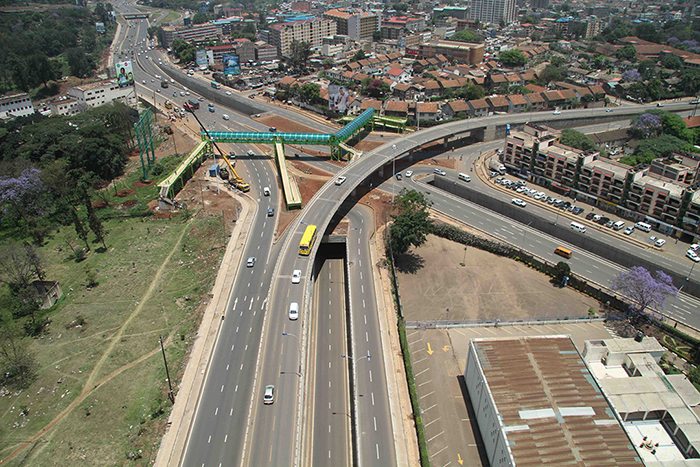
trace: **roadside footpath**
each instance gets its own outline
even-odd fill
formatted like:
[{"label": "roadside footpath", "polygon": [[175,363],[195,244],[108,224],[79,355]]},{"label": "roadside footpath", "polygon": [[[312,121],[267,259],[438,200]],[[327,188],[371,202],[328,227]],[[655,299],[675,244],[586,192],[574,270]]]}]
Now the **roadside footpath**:
[{"label": "roadside footpath", "polygon": [[[210,296],[211,300],[206,308],[181,381],[177,387],[174,406],[168,420],[167,430],[161,441],[159,451],[155,462],[155,466],[178,466],[185,452],[186,444],[196,413],[200,396],[207,374],[211,356],[220,333],[230,297],[230,293],[233,286],[249,232],[258,206],[246,195],[235,198],[242,204],[242,209],[231,235]],[[232,196],[227,190],[222,190]]]},{"label": "roadside footpath", "polygon": [[394,443],[397,466],[420,465],[420,459],[415,426],[407,384],[396,321],[396,316],[391,289],[391,284],[387,268],[381,266],[383,258],[383,246],[381,240],[384,236],[385,227],[380,227],[370,240],[370,248],[371,262],[375,276],[375,289],[385,370],[394,437]]}]

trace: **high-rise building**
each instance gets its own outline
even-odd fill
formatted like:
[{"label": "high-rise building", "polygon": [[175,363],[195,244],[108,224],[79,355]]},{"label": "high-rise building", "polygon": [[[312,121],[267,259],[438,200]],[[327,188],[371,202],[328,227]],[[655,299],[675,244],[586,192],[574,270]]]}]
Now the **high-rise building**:
[{"label": "high-rise building", "polygon": [[336,35],[337,31],[337,23],[328,19],[314,19],[309,20],[281,23],[270,25],[270,43],[277,48],[278,52],[282,56],[288,57],[291,52],[291,45],[294,41],[307,43],[312,47],[317,47],[321,45],[324,37]]},{"label": "high-rise building", "polygon": [[379,16],[373,13],[366,12],[361,10],[347,9],[334,9],[324,12],[324,18],[334,21],[337,25],[337,34],[346,35],[355,40],[372,40],[375,32],[379,30]]},{"label": "high-rise building", "polygon": [[485,23],[498,24],[503,23],[507,24],[513,22],[516,18],[516,4],[515,0],[473,0],[471,8],[469,11],[469,19],[477,20],[481,23]]},{"label": "high-rise building", "polygon": [[602,18],[598,18],[597,16],[593,15],[588,17],[586,25],[586,40],[598,36],[602,32],[605,27],[605,24]]}]

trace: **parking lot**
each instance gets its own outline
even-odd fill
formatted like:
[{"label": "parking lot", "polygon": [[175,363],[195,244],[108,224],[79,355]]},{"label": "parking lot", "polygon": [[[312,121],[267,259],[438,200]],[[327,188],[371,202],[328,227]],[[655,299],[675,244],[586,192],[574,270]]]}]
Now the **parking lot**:
[{"label": "parking lot", "polygon": [[447,330],[426,330],[408,329],[407,335],[431,464],[438,467],[455,466],[488,466],[462,375],[466,364],[467,349],[470,339],[478,337],[510,337],[540,335],[570,335],[580,353],[585,340],[612,337],[601,322],[589,323],[575,323],[528,326],[469,327]]},{"label": "parking lot", "polygon": [[620,218],[583,203],[575,204],[575,200],[567,199],[563,195],[552,192],[544,187],[530,184],[511,176],[504,176],[492,171],[490,181],[503,190],[505,189],[513,191],[512,203],[525,208],[529,204],[569,213],[581,218],[581,223],[605,232],[611,235],[616,235],[642,244],[646,246],[656,248],[672,256],[685,256],[688,261],[700,262],[700,246],[687,244],[653,230],[639,227],[638,223]]}]

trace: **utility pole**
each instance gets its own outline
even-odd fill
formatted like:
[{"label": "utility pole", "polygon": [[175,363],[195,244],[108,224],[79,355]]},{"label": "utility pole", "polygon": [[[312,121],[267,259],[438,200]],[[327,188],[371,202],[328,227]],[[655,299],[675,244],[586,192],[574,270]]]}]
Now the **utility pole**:
[{"label": "utility pole", "polygon": [[169,387],[168,397],[173,405],[174,403],[174,395],[170,376],[165,353],[164,348],[162,336],[159,336],[160,345],[164,362],[165,369],[166,371],[166,375]]}]

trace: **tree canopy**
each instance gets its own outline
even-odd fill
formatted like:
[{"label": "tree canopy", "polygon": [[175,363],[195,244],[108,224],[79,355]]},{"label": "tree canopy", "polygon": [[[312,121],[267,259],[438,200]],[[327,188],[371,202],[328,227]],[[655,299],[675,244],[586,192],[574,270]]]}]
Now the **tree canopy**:
[{"label": "tree canopy", "polygon": [[527,59],[523,52],[518,49],[512,49],[499,53],[499,60],[504,66],[519,67],[525,65],[527,61]]},{"label": "tree canopy", "polygon": [[474,43],[478,43],[483,42],[483,37],[473,30],[469,29],[463,29],[457,32],[449,39],[456,41]]},{"label": "tree canopy", "polygon": [[428,210],[431,203],[425,198],[424,194],[415,190],[408,190],[404,189],[396,198],[394,203],[398,211],[398,215],[392,216],[393,220],[389,230],[390,236],[390,245],[394,254],[401,254],[405,253],[412,247],[417,247],[423,244],[426,240],[431,228],[432,224],[429,218],[429,214]]},{"label": "tree canopy", "polygon": [[673,284],[670,276],[662,271],[658,271],[653,275],[646,269],[640,266],[636,266],[627,271],[624,271],[614,278],[611,285],[612,289],[620,292],[633,301],[634,305],[633,312],[641,314],[649,307],[662,308],[666,299],[670,296],[676,296],[678,289]]},{"label": "tree canopy", "polygon": [[583,150],[590,150],[595,149],[596,146],[592,139],[587,135],[579,131],[572,129],[564,129],[561,134],[560,141],[564,145]]}]

